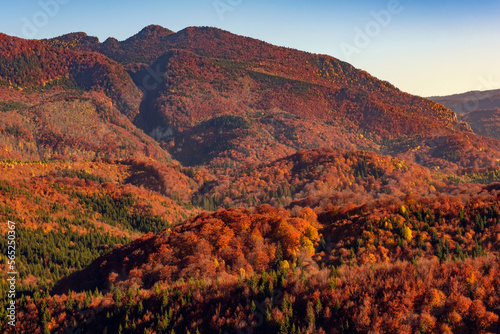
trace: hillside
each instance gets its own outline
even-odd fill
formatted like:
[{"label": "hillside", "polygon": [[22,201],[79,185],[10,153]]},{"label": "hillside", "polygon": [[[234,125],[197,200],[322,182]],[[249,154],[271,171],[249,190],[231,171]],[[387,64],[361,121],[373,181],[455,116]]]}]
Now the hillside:
[{"label": "hillside", "polygon": [[[303,151],[267,165],[249,166],[247,170],[220,170],[213,174],[202,168],[186,168],[149,161],[5,163],[0,193],[4,200],[1,213],[8,219],[23,222],[18,237],[31,241],[21,247],[20,289],[28,297],[20,300],[22,328],[29,333],[46,327],[55,332],[73,328],[74,320],[86,333],[117,332],[120,326],[131,332],[146,329],[158,333],[166,330],[211,332],[221,330],[234,331],[242,323],[258,332],[278,332],[281,327],[303,332],[350,325],[360,332],[377,325],[382,332],[426,325],[428,329],[447,328],[458,332],[473,328],[488,328],[492,333],[498,325],[498,291],[489,287],[498,286],[499,214],[500,188],[498,171],[444,176],[412,163],[371,153],[320,149]],[[396,321],[378,316],[405,300],[416,306],[398,310],[403,318],[415,313],[415,322]],[[421,277],[409,289],[406,298],[397,294],[399,283],[408,279],[407,273]],[[351,311],[364,306],[372,313],[366,317]],[[278,314],[295,309],[286,320],[265,314]],[[445,314],[456,317],[450,325],[437,306],[446,307]],[[377,301],[382,293],[394,299],[394,304]],[[457,285],[455,293],[446,289],[451,278]],[[53,288],[51,294],[41,295],[36,289]],[[200,206],[208,210],[228,206],[215,212],[200,213]],[[222,323],[211,321],[216,314],[224,314]],[[374,304],[361,304],[367,293]],[[129,244],[107,254],[115,244]],[[390,287],[384,283],[390,275],[393,280]],[[466,293],[471,286],[465,280],[472,280],[473,292]],[[256,314],[253,305],[264,305]],[[207,305],[219,305],[222,313]],[[39,267],[40,260],[46,264],[44,270]],[[255,317],[268,319],[262,324]],[[249,208],[230,209],[234,205]],[[316,312],[313,320],[309,308]],[[364,285],[364,290],[351,290]]]},{"label": "hillside", "polygon": [[0,116],[2,120],[0,124],[0,158],[5,159],[37,161],[59,159],[87,160],[97,158],[108,158],[153,157],[162,161],[171,160],[170,155],[166,152],[152,139],[142,131],[136,128],[128,118],[119,111],[111,99],[102,92],[95,91],[65,90],[56,87],[41,93],[31,92],[27,90],[16,90],[0,87]]},{"label": "hillside", "polygon": [[[500,245],[497,202],[498,196],[487,198],[499,190],[498,185],[494,189],[485,187],[481,191],[482,205],[463,205],[466,200],[477,201],[473,194],[462,194],[460,198],[447,197],[390,207],[380,212],[364,213],[358,209],[326,212],[317,217],[313,210],[304,209],[291,218],[286,211],[263,206],[252,212],[245,210],[220,210],[212,214],[202,214],[173,229],[154,235],[149,234],[97,260],[86,269],[62,280],[54,292],[75,290],[81,293],[50,301],[49,313],[60,320],[52,328],[61,330],[73,315],[80,323],[88,317],[76,311],[86,302],[98,321],[82,328],[89,332],[147,329],[160,332],[168,330],[209,332],[247,330],[258,333],[281,332],[341,333],[350,328],[355,332],[365,332],[376,327],[382,332],[419,330],[461,332],[486,330],[492,332],[498,331],[499,275],[498,249]],[[35,311],[35,304],[29,301],[26,307]],[[474,216],[476,223],[469,223]]]}]

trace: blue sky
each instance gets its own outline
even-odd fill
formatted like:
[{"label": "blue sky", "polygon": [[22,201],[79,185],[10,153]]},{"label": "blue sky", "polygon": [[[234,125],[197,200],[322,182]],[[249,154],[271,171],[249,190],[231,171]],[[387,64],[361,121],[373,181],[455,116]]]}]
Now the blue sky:
[{"label": "blue sky", "polygon": [[477,89],[482,90],[500,88],[500,0],[445,0],[441,1],[421,0],[334,0],[330,1],[260,0],[146,0],[142,2],[126,0],[27,0],[2,2],[0,14],[0,32],[26,38],[48,38],[70,32],[83,31],[104,40],[110,36],[123,40],[150,24],[158,24],[175,31],[191,26],[215,26],[235,33],[260,39],[275,44],[312,52],[332,55],[395,85],[404,91],[423,96],[453,94]]}]

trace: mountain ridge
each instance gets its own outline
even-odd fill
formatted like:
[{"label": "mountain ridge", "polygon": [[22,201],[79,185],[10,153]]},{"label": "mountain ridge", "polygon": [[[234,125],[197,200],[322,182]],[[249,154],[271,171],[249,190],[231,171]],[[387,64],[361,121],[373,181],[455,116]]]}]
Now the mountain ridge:
[{"label": "mountain ridge", "polygon": [[[154,138],[172,155],[186,164],[185,152],[196,147],[202,142],[209,146],[205,157],[201,156],[190,163],[203,164],[227,159],[255,161],[260,153],[266,150],[266,146],[249,147],[240,152],[234,152],[235,147],[267,142],[289,153],[305,148],[333,146],[364,148],[381,152],[406,153],[386,145],[399,137],[454,136],[462,130],[471,131],[465,125],[458,122],[455,113],[431,101],[402,92],[388,82],[378,80],[367,73],[331,56],[317,55],[288,48],[278,47],[259,40],[233,34],[217,28],[203,27],[188,27],[176,33],[152,24],[124,41],[108,40],[103,43],[83,33],[76,33],[38,42],[65,53],[67,49],[100,54],[115,60],[124,79],[128,74],[136,84],[116,93],[111,88],[107,94],[115,97],[115,102],[134,111],[128,118]],[[242,123],[249,127],[241,137],[231,137],[229,128],[214,136],[214,128],[202,128],[219,118],[239,116]],[[140,104],[123,101],[122,97],[137,95],[137,90],[143,91]],[[279,121],[279,127],[273,127],[266,115],[283,115],[287,120]],[[221,141],[227,135],[227,146],[214,145],[214,140]],[[259,139],[252,144],[248,143],[249,134]],[[320,135],[312,133],[319,126]],[[485,143],[490,148],[495,143]]]},{"label": "mountain ridge", "polygon": [[463,93],[441,96],[437,96],[429,97],[428,99],[435,101],[444,105],[453,110],[458,114],[465,114],[469,112],[484,109],[500,108],[500,89],[495,89],[491,90],[476,90]]}]

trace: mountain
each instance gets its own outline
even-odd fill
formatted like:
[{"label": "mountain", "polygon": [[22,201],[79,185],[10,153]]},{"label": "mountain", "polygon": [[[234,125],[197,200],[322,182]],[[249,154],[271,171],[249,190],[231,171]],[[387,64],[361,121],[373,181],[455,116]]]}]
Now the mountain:
[{"label": "mountain", "polygon": [[135,127],[131,122],[137,115],[142,95],[122,66],[102,55],[94,52],[80,52],[52,47],[38,41],[29,41],[1,34],[0,39],[0,107],[2,122],[0,130],[0,145],[3,158],[23,160],[47,160],[55,158],[79,157],[85,159],[96,157],[117,157],[150,156],[166,161],[171,157],[153,140]]},{"label": "mountain", "polygon": [[500,139],[500,108],[495,109],[483,109],[470,112],[460,117],[460,119],[468,123],[471,127],[475,133],[485,136],[497,139]]},{"label": "mountain", "polygon": [[500,90],[488,90],[486,91],[473,91],[465,93],[446,96],[441,96],[429,97],[429,99],[445,106],[458,114],[466,114],[473,111],[500,108]]},{"label": "mountain", "polygon": [[[0,220],[16,222],[17,332],[36,333],[64,332],[111,333],[229,333],[240,332],[275,333],[456,332],[499,332],[500,168],[500,140],[494,138],[497,110],[478,110],[463,117],[433,101],[408,94],[336,58],[280,47],[211,27],[191,27],[175,32],[152,24],[123,42],[110,38],[103,42],[82,32],[39,41],[0,36]],[[0,315],[7,316],[9,281],[0,281]],[[0,224],[0,248],[9,249],[9,224]],[[0,269],[9,272],[9,258],[0,255]],[[13,332],[4,321],[0,331]]]},{"label": "mountain", "polygon": [[[157,26],[151,26],[123,42],[114,41],[91,45],[90,49],[97,51],[123,64],[136,84],[144,93],[139,113],[133,122],[155,139],[176,159],[185,165],[194,166],[205,164],[219,165],[229,161],[237,164],[276,160],[303,149],[323,147],[339,147],[347,149],[365,149],[385,154],[404,154],[406,158],[433,167],[442,163],[448,168],[471,167],[470,159],[461,157],[462,152],[471,152],[471,146],[478,157],[477,161],[500,158],[497,151],[498,142],[475,138],[465,123],[458,122],[455,113],[429,100],[403,93],[393,86],[330,56],[317,55],[277,46],[210,27],[189,27],[176,33]],[[451,156],[439,153],[440,143],[453,142],[456,147]],[[87,43],[77,41],[62,45],[77,50],[88,49]],[[468,145],[461,140],[463,130],[473,143]],[[61,45],[60,38],[43,41],[52,45]],[[423,148],[419,156],[410,153],[418,147]]]},{"label": "mountain", "polygon": [[137,34],[124,41],[120,42],[113,38],[109,38],[102,43],[95,37],[90,37],[86,34],[81,32],[69,34],[48,40],[44,40],[45,43],[57,47],[82,51],[97,51],[121,63],[127,64],[134,63],[150,63],[168,50],[163,46],[165,38],[175,33],[158,25],[151,25],[146,27]]},{"label": "mountain", "polygon": [[[0,60],[1,64],[0,79],[2,86],[11,87],[18,90],[27,89],[37,91],[46,90],[54,85],[64,88],[72,88],[76,86],[85,90],[101,90],[108,94],[117,105],[120,111],[130,117],[136,112],[141,99],[141,94],[122,67],[101,54],[93,52],[77,52],[70,50],[48,46],[40,41],[25,40],[0,34]],[[70,36],[81,36],[79,33]]]},{"label": "mountain", "polygon": [[431,97],[430,99],[436,102],[444,105],[459,114],[459,120],[468,124],[473,132],[480,135],[496,139],[500,139],[500,123],[499,119],[500,101],[500,90],[489,90],[487,91],[474,91],[466,93],[440,97]]}]

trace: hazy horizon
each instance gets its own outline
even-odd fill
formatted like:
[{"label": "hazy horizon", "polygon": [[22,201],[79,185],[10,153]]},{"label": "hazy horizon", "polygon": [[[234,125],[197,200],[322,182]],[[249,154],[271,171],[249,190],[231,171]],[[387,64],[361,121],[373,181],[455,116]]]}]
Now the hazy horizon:
[{"label": "hazy horizon", "polygon": [[68,0],[41,0],[28,3],[6,3],[0,17],[0,32],[19,37],[37,39],[56,37],[68,33],[82,31],[103,41],[109,37],[123,40],[135,34],[147,25],[157,24],[177,32],[188,26],[213,26],[241,35],[259,39],[277,45],[336,57],[370,73],[380,79],[388,81],[404,91],[421,96],[441,96],[477,90],[500,89],[500,68],[495,64],[500,55],[500,46],[497,42],[500,36],[500,3],[490,0],[474,2],[448,0],[439,2],[403,0],[373,1],[312,1],[307,3],[296,1],[272,1],[218,0],[202,1],[198,0],[179,2],[152,0],[145,4],[111,0],[105,3],[92,0],[84,2]]}]

